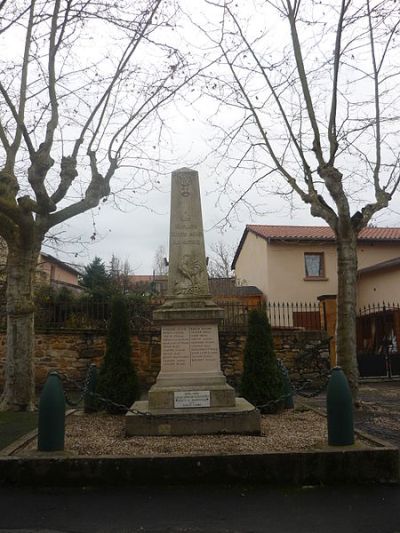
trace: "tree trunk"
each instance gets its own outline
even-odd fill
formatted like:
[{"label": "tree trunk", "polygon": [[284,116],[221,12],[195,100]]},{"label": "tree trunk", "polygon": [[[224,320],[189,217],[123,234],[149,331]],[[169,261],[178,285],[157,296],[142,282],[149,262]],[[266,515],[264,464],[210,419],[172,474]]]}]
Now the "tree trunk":
[{"label": "tree trunk", "polygon": [[351,226],[351,221],[338,229],[336,237],[337,239],[337,264],[338,282],[337,329],[336,333],[337,351],[337,362],[343,369],[348,379],[350,387],[352,391],[354,404],[358,404],[358,381],[359,375],[358,371],[356,345],[356,317],[357,295],[357,234]]},{"label": "tree trunk", "polygon": [[39,248],[34,246],[23,246],[19,245],[9,246],[7,264],[7,345],[5,371],[5,386],[0,402],[0,410],[12,410],[16,411],[31,410],[35,409],[34,346],[34,315],[33,292],[33,277],[36,269],[39,252]]}]

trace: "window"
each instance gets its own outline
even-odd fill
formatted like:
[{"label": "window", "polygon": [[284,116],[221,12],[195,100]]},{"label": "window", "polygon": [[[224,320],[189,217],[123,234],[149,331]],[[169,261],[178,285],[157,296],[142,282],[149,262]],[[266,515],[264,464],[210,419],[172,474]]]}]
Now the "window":
[{"label": "window", "polygon": [[305,277],[314,279],[317,278],[325,278],[324,257],[324,253],[304,253],[305,265]]}]

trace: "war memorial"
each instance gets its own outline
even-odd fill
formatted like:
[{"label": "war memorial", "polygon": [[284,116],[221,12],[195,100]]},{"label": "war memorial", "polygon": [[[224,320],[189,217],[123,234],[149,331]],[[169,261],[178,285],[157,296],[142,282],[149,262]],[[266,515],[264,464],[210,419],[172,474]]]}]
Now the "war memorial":
[{"label": "war memorial", "polygon": [[208,284],[198,172],[187,168],[183,168],[172,172],[170,226],[168,291],[166,302],[154,314],[154,320],[161,326],[161,368],[156,381],[149,392],[147,401],[138,401],[132,406],[133,410],[149,413],[145,416],[128,412],[126,419],[127,435],[178,435],[223,433],[260,434],[260,415],[257,409],[243,398],[236,398],[234,389],[228,384],[221,370],[218,331],[218,325],[223,317],[223,311],[212,300]]}]

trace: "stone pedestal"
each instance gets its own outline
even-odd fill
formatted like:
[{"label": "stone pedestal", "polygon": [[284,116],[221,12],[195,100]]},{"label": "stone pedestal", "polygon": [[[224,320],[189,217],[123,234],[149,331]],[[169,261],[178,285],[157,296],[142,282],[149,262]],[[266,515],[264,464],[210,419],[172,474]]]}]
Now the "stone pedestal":
[{"label": "stone pedestal", "polygon": [[149,392],[148,401],[135,403],[132,409],[149,413],[148,417],[128,412],[126,426],[128,435],[179,435],[217,433],[235,433],[260,434],[260,416],[258,411],[244,399],[235,397],[235,390],[228,385],[221,370],[218,331],[218,325],[223,317],[223,312],[212,300],[209,292],[204,243],[198,176],[197,172],[187,169],[180,169],[172,174],[170,245],[170,254],[167,301],[154,314],[154,320],[161,325],[161,369],[156,382]]},{"label": "stone pedestal", "polygon": [[[242,398],[236,398],[235,407],[196,409],[169,409],[151,410],[153,416],[145,416],[129,412],[126,417],[126,435],[149,436],[219,434],[235,434],[256,435],[260,434],[260,413],[248,402]],[[143,412],[148,411],[148,401],[137,401],[133,407]]]},{"label": "stone pedestal", "polygon": [[[208,391],[208,400],[206,401],[206,395],[202,393],[202,404],[198,407],[233,407],[235,403],[235,394],[233,388],[228,385],[220,367],[220,355],[219,350],[218,327],[217,323],[200,323],[195,320],[172,325],[163,325],[161,331],[161,370],[154,385],[149,392],[149,409],[193,407],[189,401],[191,391],[194,403],[197,395],[200,399],[201,392]],[[186,404],[184,398],[185,394],[187,397]]]}]

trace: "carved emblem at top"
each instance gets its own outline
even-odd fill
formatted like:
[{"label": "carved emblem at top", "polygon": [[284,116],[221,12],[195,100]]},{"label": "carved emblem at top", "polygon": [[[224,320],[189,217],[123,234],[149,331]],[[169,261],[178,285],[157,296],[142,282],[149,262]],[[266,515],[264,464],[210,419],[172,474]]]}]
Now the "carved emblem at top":
[{"label": "carved emblem at top", "polygon": [[186,197],[190,196],[190,191],[191,181],[189,177],[187,176],[183,176],[179,178],[180,184],[180,194],[184,197]]}]

